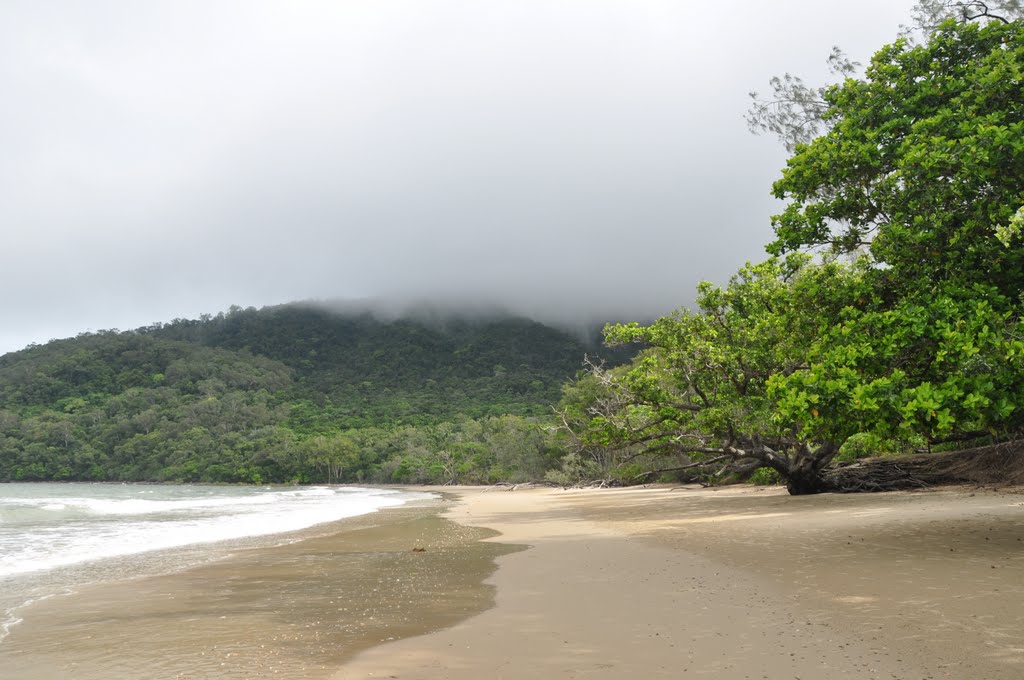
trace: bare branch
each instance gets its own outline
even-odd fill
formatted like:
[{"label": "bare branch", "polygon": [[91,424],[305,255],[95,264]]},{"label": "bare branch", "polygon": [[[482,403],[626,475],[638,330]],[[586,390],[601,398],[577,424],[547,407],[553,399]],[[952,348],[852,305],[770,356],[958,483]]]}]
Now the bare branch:
[{"label": "bare branch", "polygon": [[670,472],[677,472],[700,467],[705,467],[730,458],[727,456],[721,456],[717,458],[705,461],[697,462],[685,465],[648,471],[639,474],[633,477],[631,481],[635,482],[648,477]]},{"label": "bare branch", "polygon": [[[753,102],[744,117],[751,132],[755,134],[770,133],[778,137],[788,152],[793,152],[799,144],[807,143],[828,130],[831,124],[824,118],[829,108],[825,98],[828,86],[810,87],[798,76],[786,73],[770,79],[771,95],[764,99],[756,92],[749,93]],[[1020,0],[965,1],[961,0],[919,0],[911,12],[912,21],[910,26],[901,26],[899,36],[914,45],[919,38],[928,36],[944,22],[951,19],[962,22],[983,22],[995,21],[1007,24],[1024,17],[1024,3]],[[830,72],[841,80],[854,76],[862,65],[852,60],[838,47],[834,47],[826,61]]]}]

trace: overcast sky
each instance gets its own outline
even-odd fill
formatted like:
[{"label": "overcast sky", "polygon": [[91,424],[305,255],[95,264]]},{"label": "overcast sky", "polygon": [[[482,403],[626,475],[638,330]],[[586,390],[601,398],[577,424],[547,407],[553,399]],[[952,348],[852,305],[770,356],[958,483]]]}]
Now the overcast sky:
[{"label": "overcast sky", "polygon": [[749,135],[743,118],[750,89],[766,91],[769,77],[789,70],[823,83],[825,58],[835,43],[863,62],[908,20],[911,0],[711,2],[638,0],[397,0],[100,2],[4,0],[0,13],[0,352],[88,330],[127,328],[243,305],[257,307],[300,299],[369,298],[496,303],[542,320],[647,317],[690,303],[699,279],[722,281],[747,259],[762,259],[776,205],[768,193],[786,158],[777,140]]}]

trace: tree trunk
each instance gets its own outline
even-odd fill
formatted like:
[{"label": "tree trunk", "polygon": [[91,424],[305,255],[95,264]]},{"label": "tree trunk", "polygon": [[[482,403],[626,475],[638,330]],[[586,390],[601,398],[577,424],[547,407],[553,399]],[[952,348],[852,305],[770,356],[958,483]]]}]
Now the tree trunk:
[{"label": "tree trunk", "polygon": [[822,472],[838,451],[838,447],[830,444],[824,444],[813,452],[806,445],[796,458],[785,475],[787,483],[787,490],[792,495],[804,495],[821,493],[833,490],[831,484],[824,479]]},{"label": "tree trunk", "polygon": [[791,495],[805,495],[821,493],[829,490],[828,485],[822,477],[819,471],[812,467],[798,466],[794,466],[786,478],[787,490]]}]

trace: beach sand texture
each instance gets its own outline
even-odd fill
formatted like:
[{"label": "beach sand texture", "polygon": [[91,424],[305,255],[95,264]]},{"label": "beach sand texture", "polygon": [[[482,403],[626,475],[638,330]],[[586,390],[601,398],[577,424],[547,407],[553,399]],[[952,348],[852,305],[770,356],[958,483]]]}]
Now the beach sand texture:
[{"label": "beach sand texture", "polygon": [[1024,494],[952,489],[925,492],[788,497],[782,489],[656,487],[615,490],[501,489],[446,489],[445,500],[391,509],[309,531],[286,545],[238,548],[229,556],[189,570],[99,585],[32,605],[0,646],[0,677],[36,680],[55,678],[307,678],[364,679],[701,677],[744,680],[859,678],[1020,680],[1024,672]]},{"label": "beach sand texture", "polygon": [[416,635],[450,625],[491,607],[495,588],[482,582],[494,571],[496,557],[522,548],[479,540],[496,534],[491,530],[469,527],[439,517],[441,502],[426,502],[365,515],[307,530],[283,545],[241,547],[202,566],[166,574],[110,582],[80,589],[75,594],[44,600],[23,610],[23,619],[0,644],[0,680],[129,680],[179,678],[247,679],[252,678],[325,678],[358,651],[387,640]]},{"label": "beach sand texture", "polygon": [[373,678],[561,678],[702,677],[746,679],[897,678],[904,680],[936,678],[1007,680],[1024,678],[1024,495],[947,490],[929,492],[791,497],[780,491],[736,487],[717,490],[643,489],[588,491],[467,492],[450,515],[457,521],[499,530],[498,540],[532,545],[532,549],[502,557],[492,583],[498,588],[495,608],[441,632],[370,649],[335,675],[338,680]]}]

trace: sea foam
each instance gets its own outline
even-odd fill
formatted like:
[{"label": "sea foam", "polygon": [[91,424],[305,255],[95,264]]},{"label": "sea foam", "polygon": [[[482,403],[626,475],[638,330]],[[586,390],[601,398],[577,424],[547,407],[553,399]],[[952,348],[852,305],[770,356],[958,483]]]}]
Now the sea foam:
[{"label": "sea foam", "polygon": [[431,495],[378,489],[324,487],[296,488],[266,487],[165,487],[128,485],[48,484],[15,484],[0,486],[0,577],[43,571],[90,561],[198,544],[296,531],[327,522],[368,513]]}]

